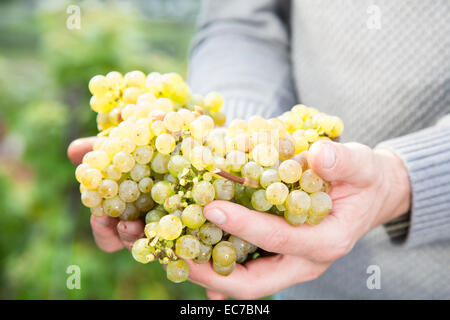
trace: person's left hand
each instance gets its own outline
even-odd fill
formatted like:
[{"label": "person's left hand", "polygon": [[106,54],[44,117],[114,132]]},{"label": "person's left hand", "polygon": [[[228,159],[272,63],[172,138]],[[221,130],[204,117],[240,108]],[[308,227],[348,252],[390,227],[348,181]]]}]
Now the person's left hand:
[{"label": "person's left hand", "polygon": [[199,264],[189,261],[190,273],[189,280],[205,287],[210,299],[223,299],[228,296],[240,299],[252,299],[266,296],[298,283],[309,281],[318,278],[334,261],[347,254],[361,237],[373,228],[407,212],[410,201],[410,185],[407,171],[402,161],[390,151],[381,149],[373,150],[366,146],[355,143],[342,144],[325,141],[320,141],[312,145],[308,153],[308,161],[313,170],[320,176],[332,184],[331,197],[333,201],[332,212],[317,226],[302,225],[294,227],[288,224],[282,217],[250,210],[237,204],[225,201],[214,201],[205,207],[204,212],[206,218],[227,232],[243,239],[267,251],[279,254],[256,259],[243,265],[237,264],[235,270],[227,277],[215,273],[209,263]]}]

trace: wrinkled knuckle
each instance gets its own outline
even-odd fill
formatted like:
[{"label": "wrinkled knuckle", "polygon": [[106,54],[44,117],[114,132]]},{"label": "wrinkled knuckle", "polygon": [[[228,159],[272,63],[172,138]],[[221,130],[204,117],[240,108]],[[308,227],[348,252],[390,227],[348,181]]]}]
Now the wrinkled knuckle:
[{"label": "wrinkled knuckle", "polygon": [[350,239],[346,237],[342,237],[336,241],[334,246],[330,251],[329,249],[328,259],[326,260],[333,261],[334,261],[348,254],[351,250],[353,246],[353,245]]}]

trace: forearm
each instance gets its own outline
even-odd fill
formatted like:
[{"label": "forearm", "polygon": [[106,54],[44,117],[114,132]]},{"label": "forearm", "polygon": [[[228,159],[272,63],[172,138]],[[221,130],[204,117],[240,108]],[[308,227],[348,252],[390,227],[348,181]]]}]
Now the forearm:
[{"label": "forearm", "polygon": [[199,26],[199,31],[192,45],[189,67],[188,81],[195,92],[202,93],[215,90],[224,95],[225,101],[224,111],[229,119],[238,118],[247,118],[252,115],[257,114],[269,117],[279,114],[283,110],[296,103],[296,99],[291,71],[288,27],[285,18],[281,16],[287,1],[262,0],[232,1],[213,1],[205,2]]},{"label": "forearm", "polygon": [[[388,148],[402,160],[407,169],[411,187],[410,218],[388,226],[388,230],[391,234],[394,230],[396,235],[407,234],[407,246],[415,246],[440,241],[450,240],[450,120],[448,116],[434,126],[412,134],[387,141],[379,145],[379,147]],[[409,221],[409,228],[401,227]]]}]

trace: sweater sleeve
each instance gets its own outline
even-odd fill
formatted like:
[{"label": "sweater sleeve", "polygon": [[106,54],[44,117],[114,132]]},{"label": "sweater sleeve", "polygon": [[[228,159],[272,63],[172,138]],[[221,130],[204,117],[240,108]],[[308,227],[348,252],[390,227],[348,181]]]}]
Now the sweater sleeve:
[{"label": "sweater sleeve", "polygon": [[446,115],[435,126],[404,136],[392,139],[379,144],[379,147],[384,147],[393,151],[404,161],[409,173],[412,195],[411,211],[406,215],[386,225],[387,232],[394,239],[406,239],[406,247],[413,247],[434,242],[450,240],[450,115]]},{"label": "sweater sleeve", "polygon": [[188,82],[195,93],[205,94],[210,91],[218,91],[224,96],[225,104],[223,110],[229,120],[236,118],[248,119],[251,115],[259,114],[265,117],[271,117],[279,114],[285,109],[292,107],[296,101],[295,91],[292,77],[290,55],[289,22],[289,1],[263,0],[211,0],[203,2],[202,10],[199,20],[199,30],[191,45],[190,60],[188,74]]}]

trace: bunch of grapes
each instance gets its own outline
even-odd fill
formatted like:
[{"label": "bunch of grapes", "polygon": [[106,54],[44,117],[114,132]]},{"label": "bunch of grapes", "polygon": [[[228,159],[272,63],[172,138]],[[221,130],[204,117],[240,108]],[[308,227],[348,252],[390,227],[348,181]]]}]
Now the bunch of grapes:
[{"label": "bunch of grapes", "polygon": [[189,273],[188,264],[182,259],[191,259],[197,263],[207,263],[212,258],[213,270],[224,276],[230,274],[237,264],[259,256],[258,247],[223,231],[217,226],[207,221],[203,214],[203,207],[215,199],[232,201],[256,210],[282,216],[290,225],[317,224],[331,211],[332,202],[327,193],[331,186],[309,168],[306,155],[311,144],[320,139],[336,139],[341,133],[344,125],[339,118],[321,113],[313,108],[297,105],[277,118],[266,119],[255,115],[247,121],[235,119],[224,129],[225,117],[220,111],[224,101],[219,93],[212,92],[204,96],[193,94],[182,78],[174,73],[164,74],[133,71],[123,75],[114,71],[104,76],[99,74],[90,80],[89,89],[93,95],[90,102],[91,108],[97,113],[98,137],[92,151],[87,153],[76,170],[76,178],[80,183],[81,201],[96,216],[107,215],[125,220],[145,219],[145,237],[136,241],[131,250],[135,260],[146,263],[156,260],[167,265],[167,278],[177,283],[186,280]]}]

